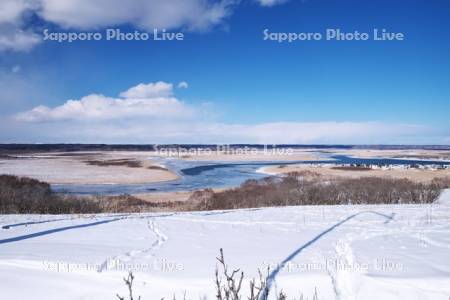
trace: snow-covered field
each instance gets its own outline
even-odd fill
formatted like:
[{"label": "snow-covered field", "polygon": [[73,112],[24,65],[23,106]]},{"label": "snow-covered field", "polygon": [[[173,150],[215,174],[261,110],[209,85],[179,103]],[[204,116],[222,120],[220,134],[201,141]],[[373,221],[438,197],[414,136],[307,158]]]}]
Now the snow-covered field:
[{"label": "snow-covered field", "polygon": [[316,289],[320,299],[418,299],[447,300],[450,296],[450,191],[446,191],[438,203],[431,205],[324,206],[272,208],[225,211],[183,213],[82,216],[46,216],[16,215],[0,216],[0,294],[0,298],[12,300],[43,299],[114,299],[116,293],[127,294],[122,280],[128,268],[134,269],[136,293],[147,299],[172,298],[175,293],[181,299],[186,290],[186,299],[199,299],[204,296],[214,300],[214,270],[219,248],[223,248],[229,266],[243,269],[248,277],[257,276],[257,269],[272,268],[273,291],[282,289],[291,297],[299,298],[300,292],[310,299]]}]

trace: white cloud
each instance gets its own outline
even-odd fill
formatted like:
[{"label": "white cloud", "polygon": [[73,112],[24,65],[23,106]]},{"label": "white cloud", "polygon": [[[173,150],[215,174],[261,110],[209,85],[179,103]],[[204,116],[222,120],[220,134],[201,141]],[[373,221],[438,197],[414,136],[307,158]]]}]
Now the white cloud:
[{"label": "white cloud", "polygon": [[40,37],[34,33],[28,31],[24,31],[14,26],[2,26],[0,23],[0,51],[4,50],[19,51],[26,51],[32,48],[40,42]]},{"label": "white cloud", "polygon": [[187,82],[185,81],[181,81],[183,82],[179,82],[178,87],[178,88],[182,89],[180,88],[188,88],[189,86]]},{"label": "white cloud", "polygon": [[146,29],[163,28],[167,29],[180,28],[185,28],[189,30],[205,30],[222,22],[224,18],[228,16],[232,5],[235,2],[231,0],[222,0],[218,1],[206,0],[129,0],[125,1],[121,0],[42,0],[42,5],[41,16],[46,20],[56,23],[64,27],[77,28],[83,29],[125,24],[131,24],[139,28]]},{"label": "white cloud", "polygon": [[257,0],[258,3],[262,6],[269,7],[281,4],[286,2],[290,0]]},{"label": "white cloud", "polygon": [[183,29],[193,31],[205,31],[223,22],[226,17],[230,15],[233,6],[236,0],[126,0],[31,0],[0,0],[0,50],[7,50],[20,51],[27,50],[39,43],[41,39],[35,32],[25,29],[26,18],[31,14],[35,14],[39,16],[45,21],[53,23],[63,28],[78,29],[83,30],[104,28],[110,26],[131,25],[139,29],[152,30],[156,28],[165,29]]},{"label": "white cloud", "polygon": [[69,100],[59,106],[52,108],[45,106],[38,106],[29,111],[19,113],[15,117],[18,121],[27,122],[70,121],[92,121],[125,119],[130,118],[175,119],[183,119],[191,117],[195,115],[195,109],[187,105],[173,96],[173,85],[165,82],[156,82],[158,83],[140,84],[120,94],[121,98],[115,98],[109,97],[99,94],[90,94],[78,100]]},{"label": "white cloud", "polygon": [[160,81],[159,82],[153,83],[144,84],[142,83],[136,86],[131,88],[126,91],[121,93],[120,96],[126,98],[146,98],[165,97],[169,97],[173,95],[173,84]]},{"label": "white cloud", "polygon": [[0,3],[0,23],[14,23],[18,22],[21,18],[24,11],[31,8],[35,8],[34,1],[24,0],[2,0]]},{"label": "white cloud", "polygon": [[[39,43],[40,39],[32,30],[25,30],[27,17],[31,14],[37,15],[47,22],[53,23],[63,28],[86,30],[94,30],[111,26],[130,25],[141,30],[165,29],[169,30],[180,29],[191,31],[205,31],[223,23],[226,18],[230,16],[241,0],[111,0],[0,0],[0,50],[11,50],[20,51],[27,50]],[[271,6],[285,2],[287,0],[256,0],[261,6]]]},{"label": "white cloud", "polygon": [[0,50],[11,50],[20,51],[30,49],[40,41],[35,32],[24,30],[24,25],[27,13],[33,13],[38,15],[44,20],[65,28],[78,29],[98,29],[110,26],[131,25],[139,29],[152,30],[156,28],[165,29],[183,29],[193,31],[205,31],[223,22],[225,18],[229,16],[236,0],[126,0],[32,0],[0,0]]},{"label": "white cloud", "polygon": [[0,3],[0,50],[25,51],[30,49],[40,42],[39,36],[32,31],[23,29],[24,15],[26,11],[36,8],[35,1],[29,0],[2,0]]}]

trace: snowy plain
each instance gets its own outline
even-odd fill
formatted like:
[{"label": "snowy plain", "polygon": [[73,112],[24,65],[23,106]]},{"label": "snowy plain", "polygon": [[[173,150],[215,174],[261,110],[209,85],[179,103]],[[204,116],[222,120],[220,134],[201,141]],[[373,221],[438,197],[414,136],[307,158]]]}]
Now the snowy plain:
[{"label": "snowy plain", "polygon": [[[0,215],[0,298],[9,300],[46,299],[116,299],[116,293],[127,295],[122,279],[131,268],[135,275],[135,293],[144,299],[182,298],[186,292],[186,299],[215,298],[214,275],[217,254],[222,247],[230,268],[242,268],[247,280],[257,275],[258,268],[264,270],[270,266],[273,292],[283,290],[291,298],[299,298],[301,293],[310,300],[316,289],[319,299],[418,299],[447,300],[450,296],[450,190],[446,190],[435,204],[417,205],[313,206],[272,208],[203,212],[90,215],[78,216]],[[242,289],[247,290],[247,281]]]}]

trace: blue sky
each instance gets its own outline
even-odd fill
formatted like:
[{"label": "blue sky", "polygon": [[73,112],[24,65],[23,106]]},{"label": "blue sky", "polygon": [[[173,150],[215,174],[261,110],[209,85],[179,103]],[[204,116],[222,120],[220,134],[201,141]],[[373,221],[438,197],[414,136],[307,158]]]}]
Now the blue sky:
[{"label": "blue sky", "polygon": [[[36,0],[36,6],[26,7],[14,18],[0,15],[0,101],[3,119],[0,142],[130,142],[134,143],[175,142],[346,143],[370,143],[449,144],[450,78],[450,1],[369,1],[293,0],[282,3],[258,1],[209,1],[211,5],[221,5],[211,18],[211,6],[199,8],[197,0],[190,0],[192,12],[184,6],[181,13],[176,0],[158,16],[129,14],[126,7],[112,5],[111,16],[90,15],[75,6],[61,7],[49,0]],[[111,99],[121,99],[120,93],[140,84],[161,82],[172,83],[171,91],[162,96],[180,101],[179,115],[157,115],[154,106],[144,106],[148,114],[120,113],[109,110]],[[63,43],[42,40],[42,29],[61,32],[102,31],[106,28],[119,28],[125,31],[149,31],[156,27],[185,33],[185,41],[98,41]],[[339,28],[345,32],[372,32],[375,27],[405,34],[405,41],[300,41],[289,43],[263,40],[263,32],[266,28],[273,32],[323,32],[328,28]],[[62,115],[51,112],[71,99],[78,100],[92,94],[102,94],[108,109],[98,118],[79,110]],[[30,45],[14,46],[13,30],[22,30],[30,36]],[[37,117],[22,117],[41,104],[49,109]],[[23,0],[7,0],[3,5],[20,6]],[[150,1],[150,9],[160,9],[156,1]],[[188,82],[188,88],[177,88],[177,83]],[[202,20],[206,15],[208,19],[199,26],[195,20]],[[13,41],[2,46],[2,37]],[[86,0],[70,0],[80,6]],[[67,117],[85,113],[88,117]]]}]

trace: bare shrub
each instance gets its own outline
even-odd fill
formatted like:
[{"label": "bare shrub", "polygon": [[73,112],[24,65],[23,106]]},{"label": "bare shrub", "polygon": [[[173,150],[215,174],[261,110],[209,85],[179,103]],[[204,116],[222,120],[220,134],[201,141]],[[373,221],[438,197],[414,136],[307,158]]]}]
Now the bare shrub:
[{"label": "bare shrub", "polygon": [[431,183],[431,184],[436,186],[437,188],[442,189],[446,189],[450,188],[450,177],[441,178],[443,177],[439,178],[434,178]]},{"label": "bare shrub", "polygon": [[241,292],[242,282],[244,278],[244,273],[238,269],[234,270],[229,275],[228,267],[225,262],[224,258],[223,249],[220,249],[220,255],[217,259],[221,266],[223,274],[225,278],[225,283],[223,283],[219,275],[219,268],[220,267],[216,266],[215,276],[216,280],[215,281],[216,285],[217,297],[218,300],[239,300],[241,296]]},{"label": "bare shrub", "polygon": [[[245,299],[242,290],[242,286],[244,279],[244,272],[239,269],[235,269],[230,271],[224,257],[223,249],[220,250],[219,256],[216,258],[218,262],[215,272],[215,278],[216,300],[238,300]],[[262,272],[258,269],[259,279],[254,278],[249,281],[249,292],[247,296],[247,300],[268,300],[270,291],[269,285],[267,284],[270,272],[268,267],[266,276],[263,276]],[[116,295],[119,300],[134,300],[133,288],[134,274],[131,272],[123,279],[128,290],[128,299],[117,294]],[[288,298],[286,294],[281,290],[275,297],[276,300],[287,300]],[[311,300],[318,300],[317,288]],[[300,292],[300,300],[304,299],[303,294]],[[186,292],[183,297],[184,300],[186,299]],[[176,300],[176,296],[174,295],[172,300]],[[140,296],[136,299],[141,300]]]},{"label": "bare shrub", "polygon": [[188,210],[192,206],[185,201],[170,201],[152,202],[144,200],[132,195],[124,194],[123,195],[107,196],[96,196],[92,198],[99,206],[103,212],[108,213],[137,213],[144,212],[167,211],[167,210],[174,211],[184,211]]},{"label": "bare shrub", "polygon": [[[134,300],[133,291],[133,286],[134,276],[132,272],[129,272],[128,277],[123,279],[128,289],[128,300]],[[116,295],[119,300],[124,300],[127,298],[118,295],[117,293]],[[142,298],[139,295],[137,299],[139,300]]]},{"label": "bare shrub", "polygon": [[206,210],[208,203],[209,199],[214,195],[214,191],[211,189],[206,189],[202,190],[194,191],[190,196],[188,200],[189,203],[192,203],[193,209],[197,208],[200,210]]},{"label": "bare shrub", "polygon": [[107,196],[91,196],[77,197],[52,192],[50,184],[29,178],[6,175],[0,175],[0,213],[25,214],[46,214],[107,213],[132,213],[162,211],[183,211],[251,208],[273,206],[304,205],[378,204],[425,203],[430,203],[437,199],[443,189],[450,187],[450,178],[436,178],[430,184],[417,183],[404,179],[396,179],[373,177],[367,177],[354,179],[338,178],[326,178],[316,173],[306,171],[302,172],[289,173],[285,178],[269,177],[259,180],[249,180],[243,183],[240,187],[218,192],[209,189],[193,192],[188,201],[173,201],[151,202],[129,195]]},{"label": "bare shrub", "polygon": [[6,214],[7,213],[24,214],[28,213],[47,214],[94,213],[102,212],[100,208],[96,202],[85,199],[80,199],[73,197],[61,195],[53,193],[48,183],[29,178],[6,175],[0,175],[0,213]]},{"label": "bare shrub", "polygon": [[158,205],[157,203],[153,203],[145,201],[134,196],[124,194],[126,195],[110,196],[97,196],[94,198],[100,207],[102,212],[109,213],[137,213],[146,211],[150,211]]},{"label": "bare shrub", "polygon": [[325,178],[318,174],[307,171],[308,172],[292,173],[283,178],[271,177],[260,180],[248,180],[239,187],[232,189],[218,192],[208,191],[194,193],[191,200],[197,203],[196,209],[203,210],[249,208],[273,206],[304,205],[333,205],[356,204],[391,204],[414,203],[431,203],[440,195],[442,188],[450,187],[450,179],[436,179],[430,184],[412,182],[407,179],[398,179],[374,177],[350,178]]},{"label": "bare shrub", "polygon": [[148,212],[170,210],[185,211],[193,208],[190,204],[184,201],[175,201],[153,202],[146,201],[131,195],[103,196],[77,196],[54,193],[48,183],[25,177],[21,177],[6,175],[0,175],[0,214],[68,214],[91,213],[131,213]]}]

